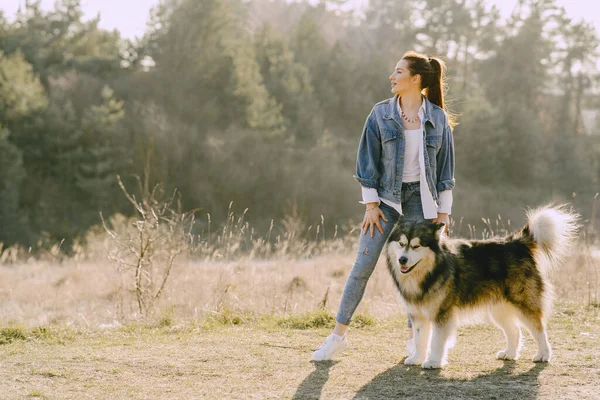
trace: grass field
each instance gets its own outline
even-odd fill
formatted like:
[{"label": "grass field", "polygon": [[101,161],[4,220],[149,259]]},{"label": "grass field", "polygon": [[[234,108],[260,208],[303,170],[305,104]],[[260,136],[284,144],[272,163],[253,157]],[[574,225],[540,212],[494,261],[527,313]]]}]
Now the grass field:
[{"label": "grass field", "polygon": [[[330,331],[331,319],[314,319],[320,315],[308,314],[295,317],[262,317],[235,325],[216,318],[169,326],[131,325],[107,329],[91,328],[2,329],[0,352],[0,399],[16,399],[34,397],[53,399],[146,399],[167,398],[188,399],[199,398],[222,399],[387,399],[392,398],[453,399],[473,398],[490,399],[596,399],[600,390],[600,309],[576,306],[571,303],[560,303],[549,325],[549,338],[554,348],[554,360],[549,364],[536,364],[531,361],[535,350],[531,337],[526,334],[520,360],[513,362],[495,360],[494,353],[503,347],[503,335],[490,324],[462,327],[449,357],[449,365],[441,371],[424,371],[417,367],[407,367],[402,364],[406,334],[404,318],[366,319],[362,327],[354,327],[349,334],[351,348],[333,362],[310,363],[311,352]],[[295,329],[301,321],[310,324],[317,322],[318,328]]]}]

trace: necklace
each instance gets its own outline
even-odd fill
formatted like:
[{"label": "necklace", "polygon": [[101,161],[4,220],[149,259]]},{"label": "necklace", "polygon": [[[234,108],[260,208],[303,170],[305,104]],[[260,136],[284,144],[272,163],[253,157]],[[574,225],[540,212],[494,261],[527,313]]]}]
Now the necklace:
[{"label": "necklace", "polygon": [[409,119],[404,112],[403,110],[402,113],[402,117],[405,121],[409,123],[413,123],[417,121],[419,117],[418,118],[418,113],[413,119]]}]

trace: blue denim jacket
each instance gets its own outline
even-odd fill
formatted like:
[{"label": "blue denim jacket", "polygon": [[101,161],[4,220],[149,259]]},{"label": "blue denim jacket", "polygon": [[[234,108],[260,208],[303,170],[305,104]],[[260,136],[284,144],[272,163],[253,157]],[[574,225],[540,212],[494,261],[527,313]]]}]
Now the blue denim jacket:
[{"label": "blue denim jacket", "polygon": [[[405,145],[404,130],[397,106],[398,94],[391,98],[376,104],[366,119],[358,149],[355,179],[364,187],[376,188],[380,197],[397,203],[401,201],[400,196],[402,185]],[[432,103],[425,97],[425,112],[423,122],[425,132],[423,136],[425,152],[424,154],[427,184],[435,201],[439,206],[438,192],[453,189],[455,184],[454,175],[454,146],[452,133],[447,116],[443,109]]]}]

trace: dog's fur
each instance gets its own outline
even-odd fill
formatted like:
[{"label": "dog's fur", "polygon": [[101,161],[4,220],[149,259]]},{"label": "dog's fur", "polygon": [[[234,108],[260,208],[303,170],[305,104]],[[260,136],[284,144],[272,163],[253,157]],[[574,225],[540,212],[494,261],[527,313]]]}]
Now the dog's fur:
[{"label": "dog's fur", "polygon": [[[534,362],[546,362],[550,360],[551,351],[546,332],[545,321],[549,314],[552,291],[547,271],[558,266],[570,252],[578,229],[577,221],[578,217],[565,206],[545,206],[528,212],[526,226],[506,237],[483,240],[452,239],[443,234],[444,224],[427,221],[412,223],[400,221],[391,233],[386,250],[387,265],[401,297],[413,322],[416,351],[403,362],[408,365],[422,364],[422,368],[441,368],[446,362],[447,351],[453,342],[458,321],[481,310],[488,312],[493,322],[503,331],[506,338],[506,348],[497,354],[498,359],[517,360],[520,344],[520,324],[529,330],[538,346]],[[428,344],[432,326],[431,351],[427,357]]]}]

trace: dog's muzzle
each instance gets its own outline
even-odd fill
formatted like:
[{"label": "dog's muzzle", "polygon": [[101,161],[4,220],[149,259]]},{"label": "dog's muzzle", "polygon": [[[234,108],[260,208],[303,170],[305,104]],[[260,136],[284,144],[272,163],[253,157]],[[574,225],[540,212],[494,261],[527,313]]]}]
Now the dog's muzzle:
[{"label": "dog's muzzle", "polygon": [[403,274],[407,274],[419,264],[421,260],[417,261],[413,266],[409,267],[407,267],[400,262],[404,257],[399,260],[400,264],[400,272]]}]

